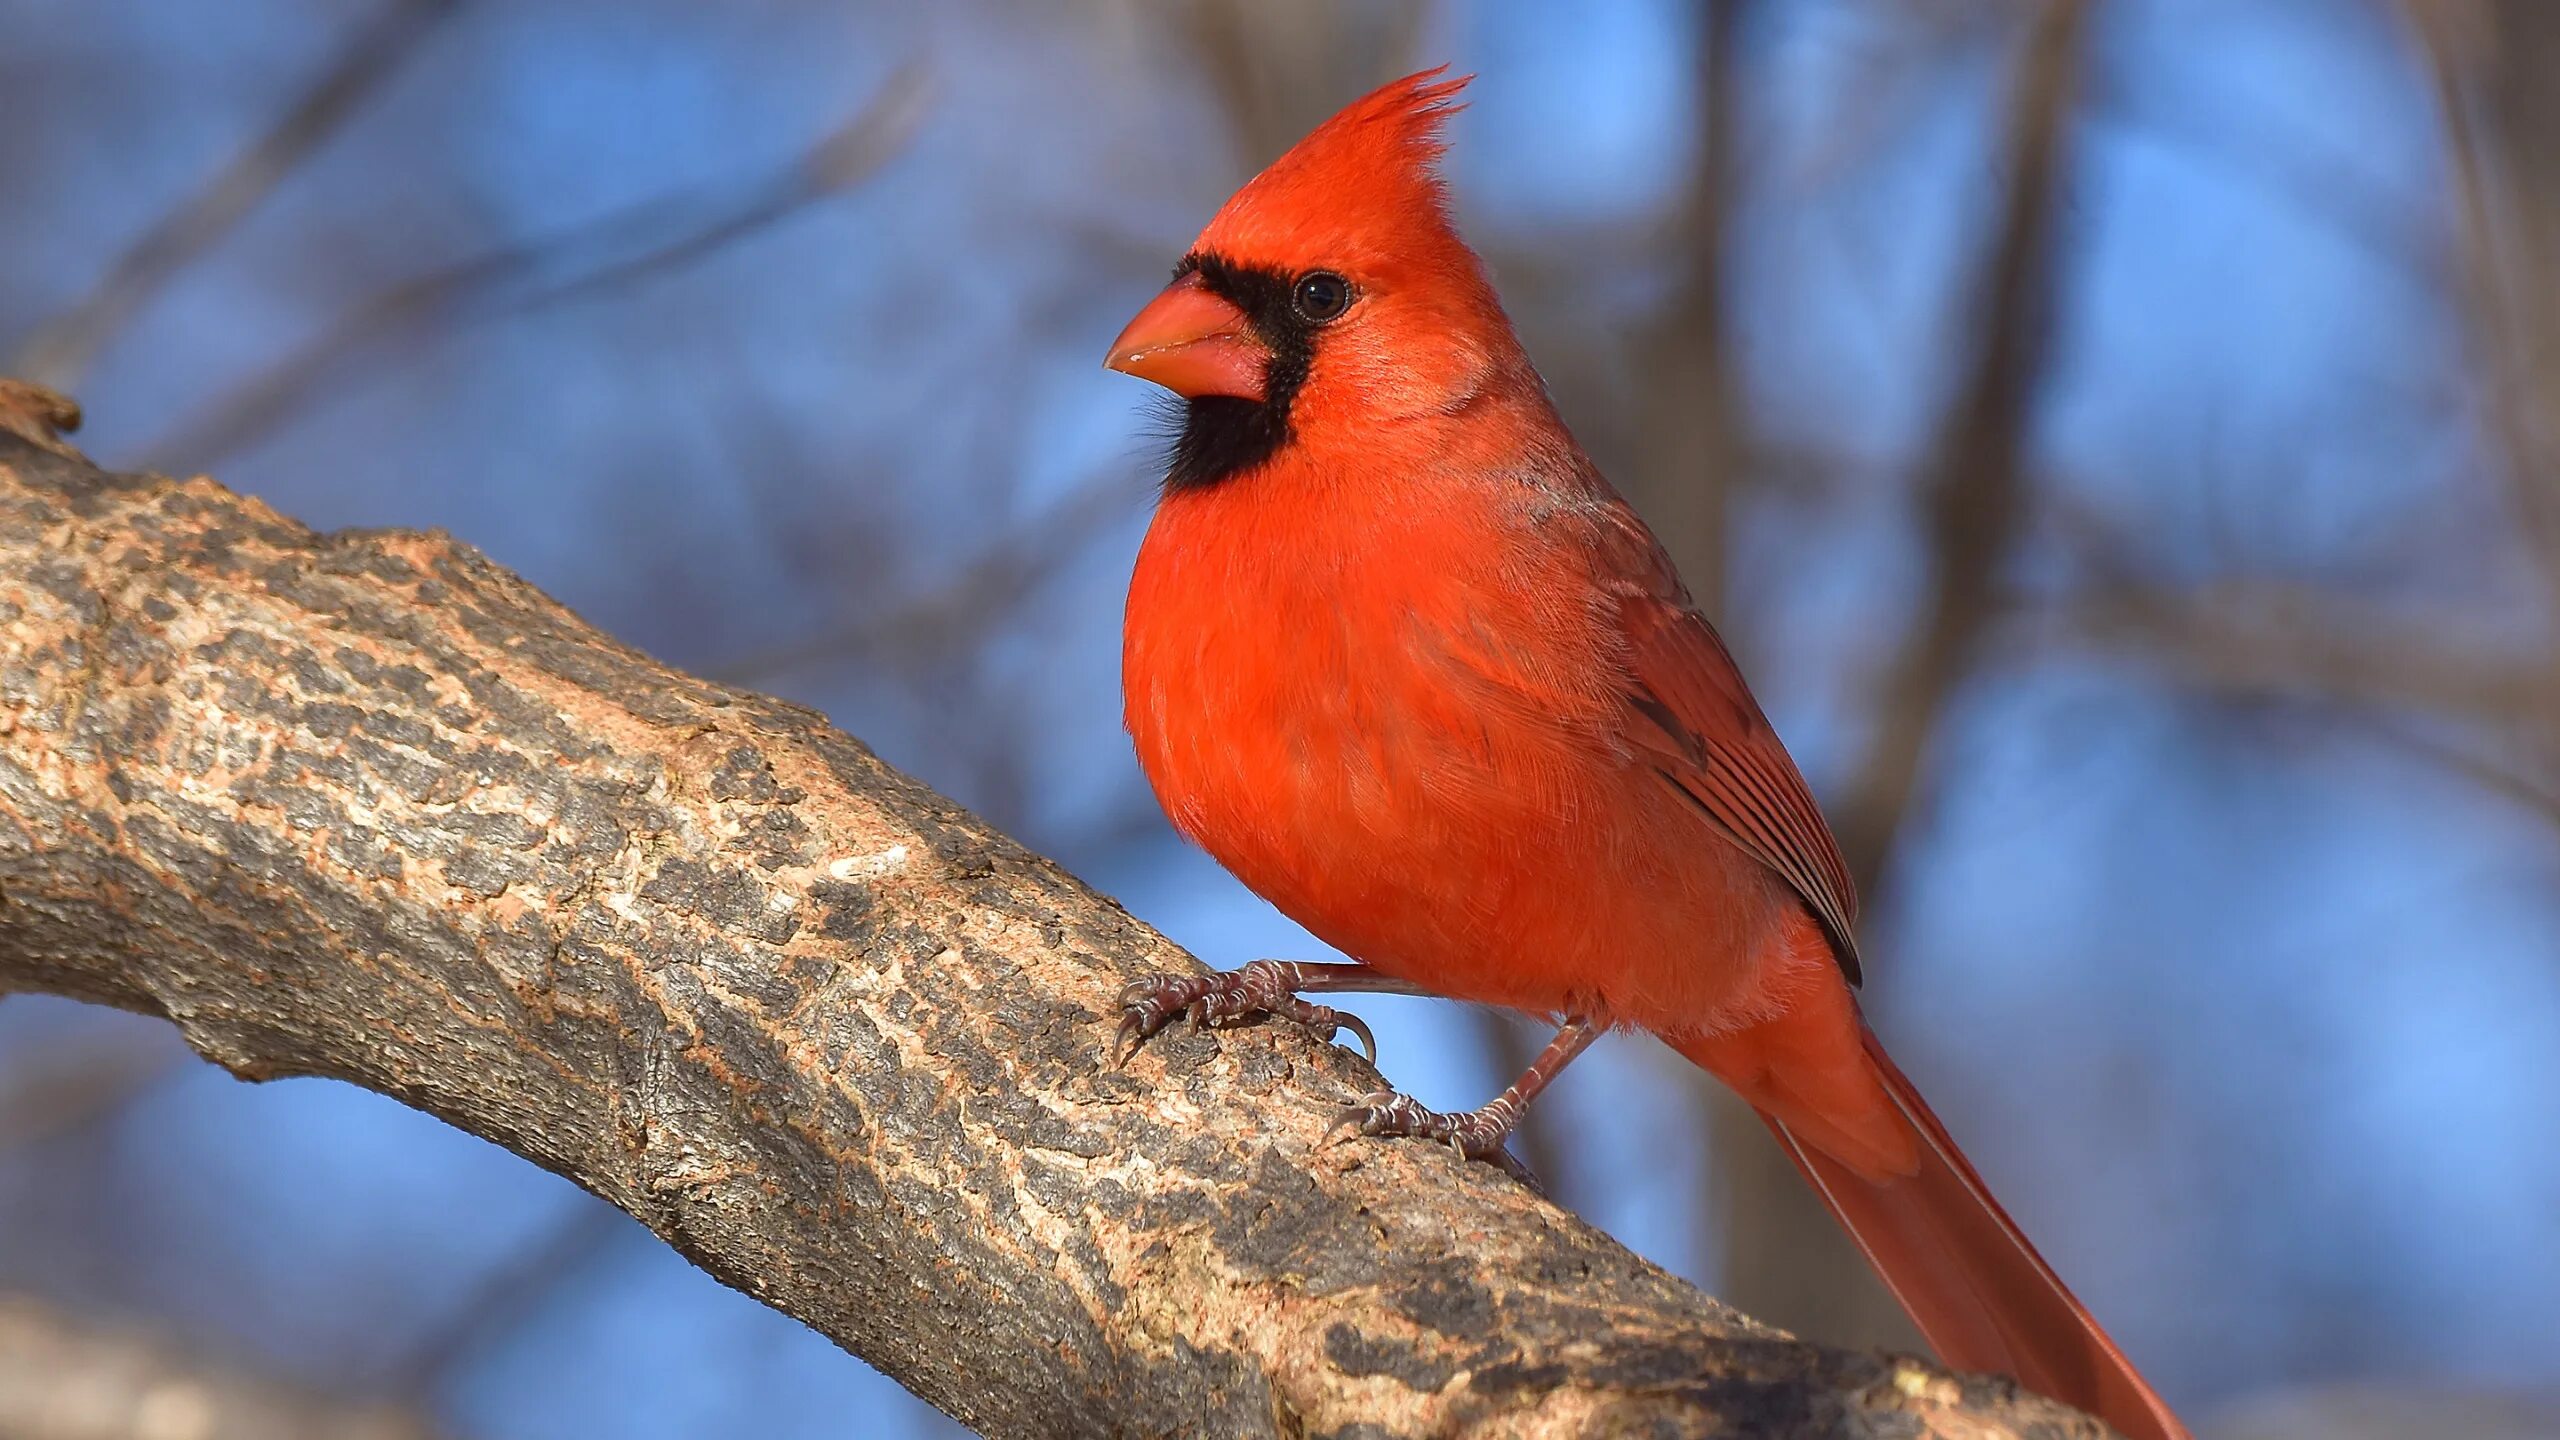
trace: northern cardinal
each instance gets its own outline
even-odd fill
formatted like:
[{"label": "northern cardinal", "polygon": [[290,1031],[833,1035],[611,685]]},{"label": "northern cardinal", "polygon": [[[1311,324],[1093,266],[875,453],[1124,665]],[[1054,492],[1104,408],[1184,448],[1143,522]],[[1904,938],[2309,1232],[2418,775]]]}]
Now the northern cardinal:
[{"label": "northern cardinal", "polygon": [[1132,581],[1125,617],[1124,717],[1148,780],[1175,825],[1253,889],[1355,963],[1256,962],[1228,974],[1155,976],[1124,993],[1120,1054],[1178,1015],[1220,1024],[1276,1013],[1331,1033],[1357,1022],[1301,994],[1361,990],[1434,994],[1557,1018],[1562,1029],[1520,1080],[1479,1111],[1440,1115],[1391,1092],[1367,1097],[1345,1118],[1365,1134],[1424,1136],[1491,1159],[1536,1093],[1607,1029],[1651,1031],[1750,1102],[1950,1366],[2007,1373],[2142,1440],[2186,1436],[2184,1428],[2005,1214],[1860,1016],[1852,888],[1832,835],[1800,774],[1652,534],[1599,474],[1558,419],[1482,268],[1451,225],[1436,168],[1442,120],[1464,83],[1431,71],[1386,85],[1340,112],[1235,194],[1110,349],[1107,364],[1183,396],[1183,423]]}]

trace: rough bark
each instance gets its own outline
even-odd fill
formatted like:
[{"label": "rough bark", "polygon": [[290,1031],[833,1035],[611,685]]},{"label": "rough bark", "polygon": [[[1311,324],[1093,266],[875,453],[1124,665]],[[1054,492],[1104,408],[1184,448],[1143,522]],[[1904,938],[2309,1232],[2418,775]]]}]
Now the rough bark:
[{"label": "rough bark", "polygon": [[1141,972],[1196,963],[1118,908],[885,764],[813,713],[671,672],[596,631],[469,548],[433,532],[315,533],[211,482],[101,473],[73,454],[0,436],[0,990],[46,990],[169,1017],[197,1050],[241,1076],[332,1075],[399,1098],[559,1172],[634,1215],[713,1274],[811,1325],[991,1436],[2102,1435],[2096,1423],[1998,1382],[1799,1343],[1738,1316],[1485,1167],[1415,1143],[1321,1143],[1336,1105],[1380,1082],[1356,1057],[1279,1026],[1158,1037],[1122,1073],[1103,1064],[1117,988]]}]

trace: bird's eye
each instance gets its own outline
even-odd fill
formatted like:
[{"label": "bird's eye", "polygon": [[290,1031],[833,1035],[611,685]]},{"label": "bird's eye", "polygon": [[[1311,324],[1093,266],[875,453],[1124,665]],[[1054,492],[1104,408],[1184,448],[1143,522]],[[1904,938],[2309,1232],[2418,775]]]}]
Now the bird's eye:
[{"label": "bird's eye", "polygon": [[1314,271],[1301,276],[1295,283],[1292,293],[1293,308],[1299,317],[1311,323],[1322,324],[1338,318],[1349,306],[1352,296],[1351,284],[1340,275],[1324,271]]}]

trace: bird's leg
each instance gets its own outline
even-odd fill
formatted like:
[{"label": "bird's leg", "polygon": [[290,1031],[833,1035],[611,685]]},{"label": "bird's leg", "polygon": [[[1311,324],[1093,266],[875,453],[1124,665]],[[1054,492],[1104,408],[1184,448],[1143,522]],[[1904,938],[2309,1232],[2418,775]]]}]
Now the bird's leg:
[{"label": "bird's leg", "polygon": [[1475,1111],[1453,1114],[1431,1111],[1410,1097],[1390,1090],[1369,1094],[1345,1110],[1336,1122],[1336,1129],[1351,1128],[1364,1135],[1382,1137],[1416,1137],[1446,1143],[1471,1159],[1493,1160],[1519,1178],[1530,1179],[1503,1147],[1531,1101],[1547,1087],[1566,1066],[1596,1040],[1604,1028],[1589,1018],[1576,1016],[1568,1020],[1524,1073],[1492,1101]]},{"label": "bird's leg", "polygon": [[1180,1016],[1197,1026],[1232,1026],[1266,1014],[1294,1021],[1328,1042],[1343,1028],[1355,1032],[1372,1064],[1376,1058],[1375,1040],[1367,1026],[1356,1017],[1300,998],[1301,994],[1351,991],[1426,994],[1420,987],[1356,963],[1325,963],[1260,959],[1232,971],[1197,974],[1168,973],[1145,977],[1126,986],[1120,997],[1122,1017],[1113,1049],[1113,1065],[1124,1063],[1142,1041]]}]

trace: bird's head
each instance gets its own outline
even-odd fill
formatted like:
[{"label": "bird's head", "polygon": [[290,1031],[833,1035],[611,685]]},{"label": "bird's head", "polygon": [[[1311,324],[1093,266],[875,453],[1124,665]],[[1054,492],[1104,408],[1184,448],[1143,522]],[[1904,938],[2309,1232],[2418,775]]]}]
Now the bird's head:
[{"label": "bird's head", "polygon": [[1183,258],[1171,285],[1137,314],[1113,343],[1106,365],[1164,386],[1186,401],[1167,486],[1179,490],[1242,475],[1295,445],[1323,449],[1379,440],[1382,427],[1457,411],[1502,375],[1525,365],[1480,263],[1453,229],[1437,167],[1443,122],[1466,79],[1443,80],[1437,68],[1387,84],[1337,113],[1230,198]]}]

